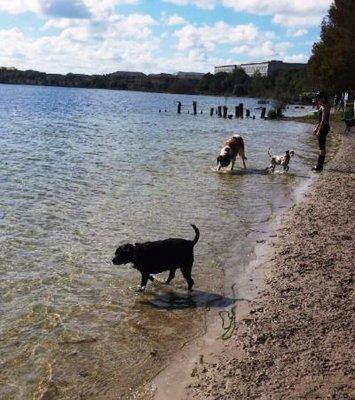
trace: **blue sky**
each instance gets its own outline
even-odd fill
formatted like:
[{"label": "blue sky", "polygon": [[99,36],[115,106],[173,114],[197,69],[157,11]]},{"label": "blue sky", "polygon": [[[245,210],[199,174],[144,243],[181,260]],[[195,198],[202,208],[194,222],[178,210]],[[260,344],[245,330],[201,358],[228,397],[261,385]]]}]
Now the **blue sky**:
[{"label": "blue sky", "polygon": [[119,70],[134,70],[149,73],[187,71],[212,72],[214,65],[245,62],[253,62],[277,59],[293,62],[307,62],[313,42],[318,40],[321,20],[326,15],[331,0],[138,0],[0,0],[0,66],[14,66],[20,69],[33,69],[55,73],[107,73]]}]

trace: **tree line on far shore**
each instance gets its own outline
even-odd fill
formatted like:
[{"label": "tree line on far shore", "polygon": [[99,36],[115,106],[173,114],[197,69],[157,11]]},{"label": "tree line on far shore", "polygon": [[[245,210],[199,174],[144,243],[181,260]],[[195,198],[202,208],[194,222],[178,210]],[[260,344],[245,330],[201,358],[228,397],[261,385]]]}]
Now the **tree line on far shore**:
[{"label": "tree line on far shore", "polygon": [[[308,101],[306,92],[312,89],[306,71],[301,70],[281,71],[270,77],[263,77],[257,73],[250,78],[242,69],[236,69],[231,75],[223,72],[215,74],[207,73],[201,80],[165,77],[150,79],[150,77],[143,74],[135,79],[115,74],[100,75],[68,74],[64,75],[58,74],[48,74],[31,70],[25,71],[0,69],[0,83],[67,87],[146,91],[163,92],[182,94],[199,94],[244,96],[277,98],[283,101]],[[299,97],[299,93],[304,93],[304,97]]]},{"label": "tree line on far shore", "polygon": [[198,79],[181,78],[167,74],[159,74],[162,76],[152,78],[148,75],[141,73],[137,73],[137,76],[114,73],[102,75],[90,75],[69,73],[65,75],[59,74],[49,74],[33,70],[28,70],[24,71],[12,69],[0,68],[0,83],[7,84],[18,84],[48,86],[53,86],[83,88],[144,91],[157,92],[164,92],[182,94],[197,94]]}]

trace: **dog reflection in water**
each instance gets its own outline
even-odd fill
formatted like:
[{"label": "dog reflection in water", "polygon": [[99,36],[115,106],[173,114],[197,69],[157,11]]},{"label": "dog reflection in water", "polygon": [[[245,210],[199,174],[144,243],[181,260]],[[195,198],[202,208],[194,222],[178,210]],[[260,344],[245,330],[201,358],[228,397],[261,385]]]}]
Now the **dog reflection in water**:
[{"label": "dog reflection in water", "polygon": [[178,238],[171,238],[159,241],[130,244],[124,244],[116,249],[115,256],[112,261],[114,265],[119,265],[132,263],[134,268],[138,270],[141,274],[141,283],[137,291],[144,291],[146,287],[148,280],[155,281],[152,275],[166,271],[170,271],[166,283],[169,284],[174,278],[177,269],[180,269],[188,285],[188,290],[191,291],[194,284],[191,274],[194,258],[194,247],[199,239],[200,233],[198,228],[193,224],[191,225],[195,232],[195,239],[189,240]]}]

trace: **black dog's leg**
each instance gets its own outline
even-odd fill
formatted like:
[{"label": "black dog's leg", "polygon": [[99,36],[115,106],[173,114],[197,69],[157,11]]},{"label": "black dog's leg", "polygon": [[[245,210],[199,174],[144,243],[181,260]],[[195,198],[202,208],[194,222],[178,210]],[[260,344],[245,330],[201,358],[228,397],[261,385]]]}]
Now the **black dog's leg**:
[{"label": "black dog's leg", "polygon": [[149,274],[143,274],[142,272],[141,284],[139,288],[138,287],[138,291],[144,291],[147,284],[149,278]]},{"label": "black dog's leg", "polygon": [[175,277],[176,269],[171,269],[169,273],[169,275],[167,279],[166,284],[169,284]]},{"label": "black dog's leg", "polygon": [[184,277],[188,284],[188,290],[191,291],[194,284],[194,281],[191,276],[191,272],[192,266],[187,266],[189,267],[185,267],[181,268],[181,271]]}]

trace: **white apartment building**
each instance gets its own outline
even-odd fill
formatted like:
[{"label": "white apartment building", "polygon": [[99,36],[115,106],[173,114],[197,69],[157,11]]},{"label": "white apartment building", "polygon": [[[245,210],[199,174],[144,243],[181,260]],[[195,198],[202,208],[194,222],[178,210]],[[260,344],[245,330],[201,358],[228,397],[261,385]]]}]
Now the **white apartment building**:
[{"label": "white apartment building", "polygon": [[277,71],[281,70],[302,69],[306,67],[306,64],[302,63],[286,63],[282,61],[274,60],[258,63],[247,63],[243,64],[227,65],[215,66],[215,73],[221,72],[232,73],[235,68],[242,68],[248,76],[253,76],[258,71],[262,76],[269,76],[273,73]]}]

